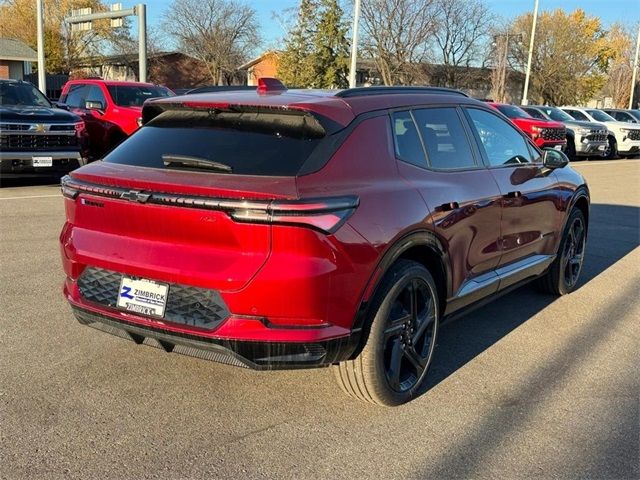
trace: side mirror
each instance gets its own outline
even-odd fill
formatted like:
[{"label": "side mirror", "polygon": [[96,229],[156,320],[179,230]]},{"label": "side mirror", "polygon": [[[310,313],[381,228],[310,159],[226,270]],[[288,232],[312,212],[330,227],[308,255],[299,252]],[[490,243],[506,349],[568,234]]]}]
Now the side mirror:
[{"label": "side mirror", "polygon": [[65,110],[69,110],[69,106],[67,104],[60,102],[52,102],[54,106],[54,107]]},{"label": "side mirror", "polygon": [[85,104],[85,108],[88,110],[93,110],[102,111],[104,110],[104,106],[102,102],[100,101],[86,101]]},{"label": "side mirror", "polygon": [[545,168],[552,169],[562,168],[569,164],[569,158],[561,151],[554,149],[548,148],[550,149],[544,149],[543,154],[543,165]]}]

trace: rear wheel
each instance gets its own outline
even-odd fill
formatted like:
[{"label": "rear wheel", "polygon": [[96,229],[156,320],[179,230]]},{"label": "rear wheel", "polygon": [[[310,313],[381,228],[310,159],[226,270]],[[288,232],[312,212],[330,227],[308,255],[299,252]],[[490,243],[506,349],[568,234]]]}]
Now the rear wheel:
[{"label": "rear wheel", "polygon": [[586,244],[586,222],[582,211],[576,208],[571,213],[567,222],[557,257],[552,264],[548,272],[538,280],[538,285],[542,291],[557,295],[563,295],[571,292],[577,285],[582,268]]},{"label": "rear wheel", "polygon": [[412,261],[400,260],[390,270],[383,279],[372,301],[369,336],[363,350],[357,358],[342,363],[334,367],[337,380],[344,391],[351,396],[380,405],[393,406],[406,403],[417,395],[427,375],[435,345],[438,322],[438,295],[434,280],[428,270],[420,264]]}]

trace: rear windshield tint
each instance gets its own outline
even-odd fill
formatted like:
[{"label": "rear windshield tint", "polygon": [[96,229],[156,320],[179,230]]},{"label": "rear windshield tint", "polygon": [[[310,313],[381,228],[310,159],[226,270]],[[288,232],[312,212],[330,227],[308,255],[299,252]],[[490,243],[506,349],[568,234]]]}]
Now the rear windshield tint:
[{"label": "rear windshield tint", "polygon": [[179,157],[188,157],[216,165],[230,166],[229,174],[275,176],[295,176],[324,136],[324,131],[314,117],[302,114],[298,115],[276,113],[190,112],[164,112],[148,123],[104,158],[105,162],[163,169],[196,170],[209,172],[215,171],[193,165],[189,166],[168,162],[166,158]]}]

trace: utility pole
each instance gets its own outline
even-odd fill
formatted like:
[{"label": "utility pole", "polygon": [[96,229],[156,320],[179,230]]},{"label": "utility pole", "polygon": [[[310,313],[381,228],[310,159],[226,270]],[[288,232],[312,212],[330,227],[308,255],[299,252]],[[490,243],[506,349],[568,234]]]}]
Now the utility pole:
[{"label": "utility pole", "polygon": [[36,0],[37,20],[37,49],[38,71],[38,89],[46,95],[47,94],[46,87],[46,69],[45,64],[44,41],[44,25],[43,0]]},{"label": "utility pole", "polygon": [[91,9],[72,10],[71,15],[64,20],[72,25],[72,31],[76,28],[79,30],[91,30],[93,20],[108,19],[112,19],[112,26],[120,26],[116,19],[121,19],[130,16],[138,16],[139,56],[139,82],[146,82],[147,76],[147,46],[146,23],[146,5],[141,3],[132,8],[124,10],[121,8],[121,4],[113,4],[110,12],[91,13]]},{"label": "utility pole", "polygon": [[639,25],[636,47],[635,51],[634,64],[631,83],[631,87],[629,103],[629,109],[633,108],[634,91],[635,89],[636,79],[638,68],[640,49],[640,27]]},{"label": "utility pole", "polygon": [[528,58],[524,88],[522,101],[522,105],[528,105],[528,93],[530,77],[533,50],[535,38],[535,34],[538,14],[539,0],[535,0],[534,6],[534,10],[529,49]]},{"label": "utility pole", "polygon": [[495,48],[499,48],[499,39],[504,39],[504,51],[502,61],[500,67],[500,86],[501,94],[499,99],[494,99],[497,101],[506,102],[507,98],[507,74],[509,50],[509,43],[511,38],[515,38],[518,40],[518,44],[521,44],[523,35],[508,31],[505,33],[494,35],[494,41],[492,45]]},{"label": "utility pole", "polygon": [[349,78],[349,87],[352,88],[356,87],[357,54],[358,36],[358,28],[359,24],[360,10],[361,0],[355,0],[354,10],[353,31],[352,37],[351,58]]}]

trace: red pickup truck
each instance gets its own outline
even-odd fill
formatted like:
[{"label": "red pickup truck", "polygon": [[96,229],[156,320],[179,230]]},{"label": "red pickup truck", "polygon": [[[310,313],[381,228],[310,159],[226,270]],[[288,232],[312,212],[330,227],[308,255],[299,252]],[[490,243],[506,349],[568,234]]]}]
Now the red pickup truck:
[{"label": "red pickup truck", "polygon": [[90,159],[99,159],[105,154],[138,129],[143,104],[147,99],[174,95],[172,91],[165,87],[147,83],[108,81],[97,79],[79,79],[68,81],[64,86],[58,104],[81,116],[85,123],[89,139],[89,149]]},{"label": "red pickup truck", "polygon": [[567,143],[566,132],[566,128],[563,123],[547,120],[538,119],[533,117],[519,107],[513,105],[490,102],[488,104],[502,113],[507,117],[519,128],[526,134],[541,148],[547,148],[549,147],[564,150]]}]

